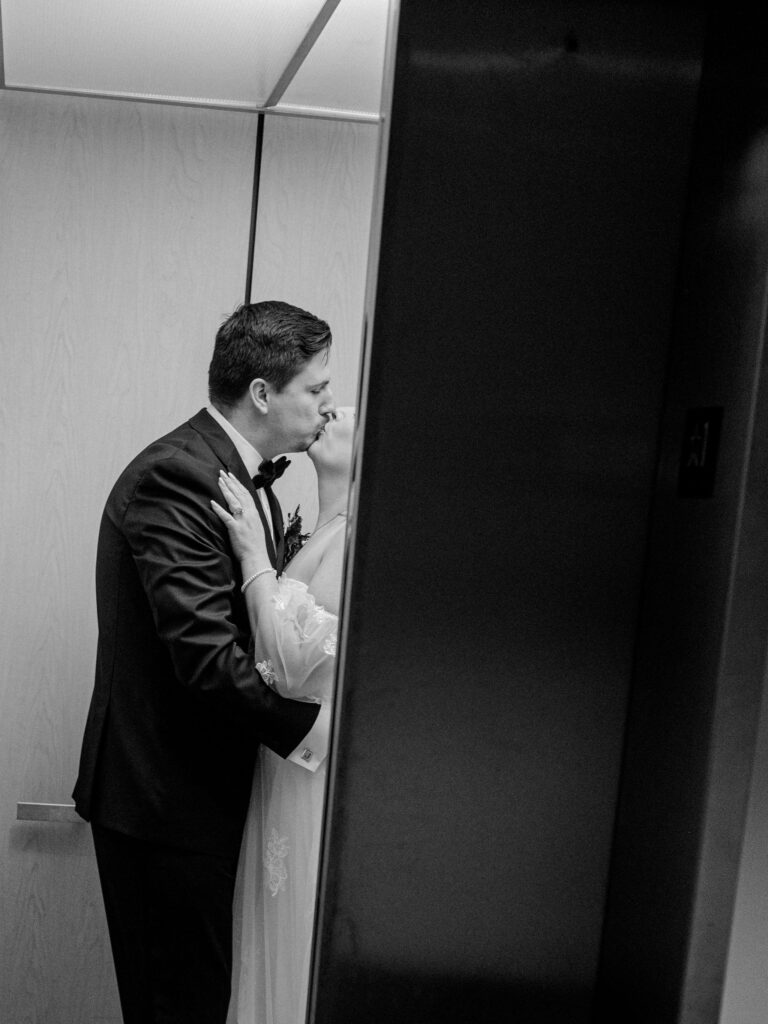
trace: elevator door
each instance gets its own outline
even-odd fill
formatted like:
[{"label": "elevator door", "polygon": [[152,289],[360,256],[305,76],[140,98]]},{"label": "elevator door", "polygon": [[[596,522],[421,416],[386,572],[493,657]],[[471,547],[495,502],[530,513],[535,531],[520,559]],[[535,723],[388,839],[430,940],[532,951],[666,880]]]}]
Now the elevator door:
[{"label": "elevator door", "polygon": [[616,799],[698,82],[702,25],[693,14],[650,6],[442,3],[439,20],[411,0],[401,10],[377,292],[373,317],[354,556],[345,612],[345,660],[334,760],[316,977],[316,1021],[589,1021],[596,973]]}]

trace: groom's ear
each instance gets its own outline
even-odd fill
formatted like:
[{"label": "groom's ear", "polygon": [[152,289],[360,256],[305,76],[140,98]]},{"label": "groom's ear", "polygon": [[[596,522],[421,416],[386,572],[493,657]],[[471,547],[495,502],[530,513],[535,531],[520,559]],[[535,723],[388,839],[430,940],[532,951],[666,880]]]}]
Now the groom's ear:
[{"label": "groom's ear", "polygon": [[261,378],[256,378],[249,384],[249,392],[254,406],[259,413],[266,414],[268,411],[268,386],[266,381]]}]

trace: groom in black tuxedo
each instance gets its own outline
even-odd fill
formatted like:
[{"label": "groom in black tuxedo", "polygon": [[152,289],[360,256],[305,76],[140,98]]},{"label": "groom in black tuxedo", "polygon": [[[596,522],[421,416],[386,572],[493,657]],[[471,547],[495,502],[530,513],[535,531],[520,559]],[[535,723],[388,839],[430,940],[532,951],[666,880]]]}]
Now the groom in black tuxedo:
[{"label": "groom in black tuxedo", "polygon": [[232,471],[255,496],[274,568],[282,569],[283,519],[270,485],[287,460],[270,461],[278,453],[307,450],[334,412],[327,370],[331,333],[325,321],[283,302],[242,305],[218,330],[209,373],[209,407],[142,451],[120,475],[106,503],[99,534],[96,575],[99,634],[95,686],[88,716],[74,796],[78,813],[91,822],[125,1024],[225,1024],[230,992],[233,888],[258,743],[313,771],[326,755],[329,708],[285,699],[268,687],[257,673],[237,559],[233,558],[224,526],[211,510],[211,499],[222,500],[217,484],[220,469]]}]

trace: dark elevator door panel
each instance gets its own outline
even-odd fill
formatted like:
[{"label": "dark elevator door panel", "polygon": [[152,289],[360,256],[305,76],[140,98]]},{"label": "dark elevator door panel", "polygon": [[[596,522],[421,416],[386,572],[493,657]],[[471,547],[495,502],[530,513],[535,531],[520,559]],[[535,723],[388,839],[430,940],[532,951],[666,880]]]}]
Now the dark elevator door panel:
[{"label": "dark elevator door panel", "polygon": [[700,19],[657,6],[420,2],[402,5],[351,596],[345,614],[346,667],[333,771],[333,803],[325,855],[322,922],[316,967],[317,1022],[589,1021],[596,973],[667,348],[699,71]]}]

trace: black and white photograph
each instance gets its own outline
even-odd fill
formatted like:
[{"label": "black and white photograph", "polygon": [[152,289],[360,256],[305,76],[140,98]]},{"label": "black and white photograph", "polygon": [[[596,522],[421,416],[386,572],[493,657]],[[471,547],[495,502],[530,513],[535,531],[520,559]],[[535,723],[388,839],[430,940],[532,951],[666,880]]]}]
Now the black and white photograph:
[{"label": "black and white photograph", "polygon": [[0,534],[0,1024],[767,1024],[768,1000],[768,41],[757,6],[732,0],[0,0],[0,448],[4,498]]}]

